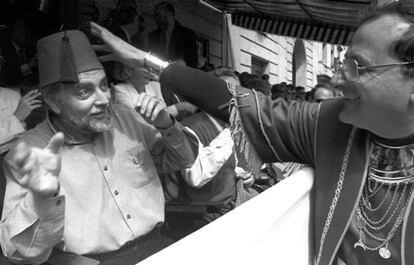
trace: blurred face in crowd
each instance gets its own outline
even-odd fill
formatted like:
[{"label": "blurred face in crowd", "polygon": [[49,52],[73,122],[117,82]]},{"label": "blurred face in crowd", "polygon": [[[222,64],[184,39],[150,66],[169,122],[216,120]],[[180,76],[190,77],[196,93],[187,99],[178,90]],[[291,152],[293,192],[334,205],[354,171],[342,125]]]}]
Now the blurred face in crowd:
[{"label": "blurred face in crowd", "polygon": [[298,89],[295,91],[296,95],[296,99],[303,101],[305,100],[306,94],[304,87],[303,89]]},{"label": "blurred face in crowd", "polygon": [[[350,81],[349,74],[343,69],[335,73],[331,81],[332,85],[342,90],[344,96],[348,99],[339,115],[341,121],[370,131],[375,134],[385,138],[397,138],[407,136],[414,133],[414,115],[413,107],[409,100],[414,88],[413,78],[408,75],[404,74],[405,66],[397,66],[359,70],[359,79]],[[345,56],[356,61],[359,67],[363,67],[402,62],[391,53],[390,48],[391,43],[401,37],[410,25],[396,16],[386,15],[363,24],[355,33],[350,46]]]},{"label": "blurred face in crowd", "polygon": [[79,84],[63,84],[56,97],[57,104],[53,104],[52,110],[59,115],[60,120],[66,128],[76,128],[81,133],[86,134],[97,133],[109,130],[111,126],[111,119],[109,113],[110,91],[106,76],[103,70],[94,70],[81,73],[78,76],[79,80]]},{"label": "blurred face in crowd", "polygon": [[275,98],[284,98],[286,95],[285,86],[281,85],[275,85],[273,89],[272,90],[272,97]]},{"label": "blurred face in crowd", "polygon": [[151,73],[147,70],[149,69],[142,68],[132,69],[132,74],[130,78],[136,80],[139,84],[146,85],[150,82],[151,77]]},{"label": "blurred face in crowd", "polygon": [[292,100],[296,99],[296,94],[294,90],[290,87],[287,87],[286,93],[287,99],[291,99]]}]

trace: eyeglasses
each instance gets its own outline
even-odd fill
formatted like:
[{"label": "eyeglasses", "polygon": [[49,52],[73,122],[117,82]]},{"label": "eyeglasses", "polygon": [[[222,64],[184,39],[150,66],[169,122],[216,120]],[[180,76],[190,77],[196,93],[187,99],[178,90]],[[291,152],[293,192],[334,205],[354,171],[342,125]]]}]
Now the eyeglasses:
[{"label": "eyeglasses", "polygon": [[345,58],[342,62],[336,63],[334,68],[335,72],[340,71],[344,74],[345,78],[349,81],[358,81],[360,76],[359,71],[371,70],[372,69],[389,67],[393,67],[397,66],[414,64],[414,61],[405,62],[401,62],[389,64],[386,64],[370,66],[363,67],[358,65],[357,61],[355,59]]}]

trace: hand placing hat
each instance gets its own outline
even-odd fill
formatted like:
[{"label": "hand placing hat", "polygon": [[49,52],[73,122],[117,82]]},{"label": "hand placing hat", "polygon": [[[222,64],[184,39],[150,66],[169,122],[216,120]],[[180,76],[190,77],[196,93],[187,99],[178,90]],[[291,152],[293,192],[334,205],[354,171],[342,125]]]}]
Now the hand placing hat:
[{"label": "hand placing hat", "polygon": [[145,57],[147,53],[134,47],[116,36],[106,29],[97,24],[93,22],[90,22],[91,30],[92,34],[98,38],[103,41],[104,45],[93,45],[95,51],[101,51],[109,53],[99,57],[100,61],[118,61],[123,63],[133,68],[141,67],[143,65]]}]

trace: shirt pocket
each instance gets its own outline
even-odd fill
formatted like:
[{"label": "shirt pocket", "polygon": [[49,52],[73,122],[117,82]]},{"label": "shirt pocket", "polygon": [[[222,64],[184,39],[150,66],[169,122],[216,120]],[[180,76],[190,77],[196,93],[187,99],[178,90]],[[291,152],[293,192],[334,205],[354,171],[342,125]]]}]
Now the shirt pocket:
[{"label": "shirt pocket", "polygon": [[135,188],[139,188],[144,186],[148,184],[158,177],[152,158],[148,150],[143,144],[137,146],[126,151],[126,161],[125,159],[126,164],[125,169],[132,172],[126,174],[130,174],[132,175],[127,177],[130,181],[131,186]]}]

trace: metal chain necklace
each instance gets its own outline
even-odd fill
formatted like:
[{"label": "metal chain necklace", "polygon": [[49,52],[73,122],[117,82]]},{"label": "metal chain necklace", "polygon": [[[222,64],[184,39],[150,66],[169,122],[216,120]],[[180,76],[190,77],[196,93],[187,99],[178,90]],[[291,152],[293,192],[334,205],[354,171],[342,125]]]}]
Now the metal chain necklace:
[{"label": "metal chain necklace", "polygon": [[[369,199],[370,198],[372,197],[381,190],[384,184],[385,183],[380,183],[379,185],[377,181],[368,180],[368,189],[369,193],[368,194],[370,195],[367,195]],[[372,183],[373,183],[374,187],[371,187]]]},{"label": "metal chain necklace", "polygon": [[400,205],[403,200],[407,186],[405,186],[398,201],[396,206],[390,203],[390,205],[392,205],[394,209],[392,213],[390,214],[388,219],[383,224],[379,226],[375,226],[375,225],[379,225],[385,218],[388,215],[390,206],[387,210],[383,215],[378,221],[374,221],[370,218],[369,218],[367,209],[364,207],[360,205],[359,208],[363,218],[367,221],[367,224],[371,229],[376,230],[380,230],[384,228],[389,224],[399,208]]},{"label": "metal chain necklace", "polygon": [[[383,197],[384,197],[382,201],[379,203],[377,207],[372,207],[372,205],[369,201],[370,197],[371,198],[377,194],[380,189],[381,191],[381,187],[379,190],[375,190],[374,192],[370,192],[369,190],[370,189],[366,187],[369,185],[365,185],[364,187],[364,191],[362,199],[363,199],[362,201],[367,208],[371,211],[376,211],[380,209],[383,205],[387,198],[390,192],[391,188],[392,185],[388,185],[388,187],[386,193]],[[382,185],[379,186],[382,187]],[[372,181],[367,181],[370,182]]]},{"label": "metal chain necklace", "polygon": [[[354,215],[353,225],[358,229],[358,241],[354,244],[354,248],[360,247],[364,250],[377,251],[382,258],[387,259],[391,257],[391,253],[389,249],[389,244],[403,221],[414,187],[413,181],[414,179],[414,145],[408,145],[400,147],[389,146],[373,141],[373,147],[370,156],[370,164],[367,178],[359,204]],[[393,194],[386,209],[381,216],[377,211],[383,207],[391,190],[393,190]],[[376,246],[369,246],[366,241],[370,238],[372,241],[377,242]],[[375,196],[380,201],[376,207],[372,207]],[[384,186],[388,186],[385,195],[381,195],[378,191],[383,190]],[[387,232],[383,230],[392,224],[391,229]],[[372,218],[374,215],[378,218],[376,221]],[[385,238],[378,235],[384,234]],[[398,215],[395,214],[399,211]]]},{"label": "metal chain necklace", "polygon": [[[367,221],[361,213],[361,209],[359,208],[357,209],[355,217],[356,221],[356,225],[359,231],[359,240],[354,244],[354,248],[359,247],[363,248],[363,250],[378,251],[380,256],[385,259],[389,259],[391,257],[391,253],[389,249],[389,242],[394,236],[402,222],[403,222],[405,213],[409,202],[407,199],[406,205],[402,208],[391,229],[387,234],[386,238],[382,238],[377,236],[366,227],[370,227],[369,226]],[[379,244],[375,247],[370,247],[364,242],[363,237],[364,233],[365,234],[370,237],[379,242]],[[411,196],[413,189],[414,185],[411,185],[410,192],[408,198]]]},{"label": "metal chain necklace", "polygon": [[365,213],[369,212],[367,211],[374,212],[376,211],[371,211],[370,208],[365,205],[363,196],[362,196],[359,207],[360,207],[364,216],[370,223],[374,224],[378,224],[382,222],[386,217],[392,208],[394,208],[393,213],[392,211],[391,217],[394,215],[397,210],[403,199],[403,196],[406,190],[406,185],[404,185],[403,189],[400,195],[396,207],[394,204],[396,197],[399,195],[398,192],[399,183],[397,187],[396,187],[390,203],[382,217],[380,217],[380,219],[376,221],[374,221],[368,217],[369,216]]}]

